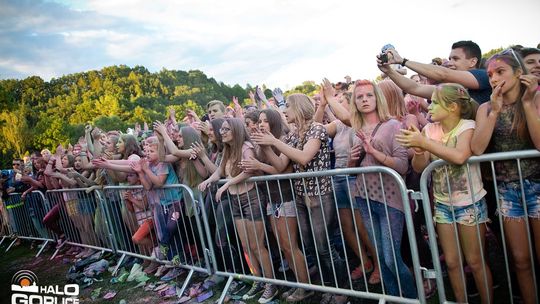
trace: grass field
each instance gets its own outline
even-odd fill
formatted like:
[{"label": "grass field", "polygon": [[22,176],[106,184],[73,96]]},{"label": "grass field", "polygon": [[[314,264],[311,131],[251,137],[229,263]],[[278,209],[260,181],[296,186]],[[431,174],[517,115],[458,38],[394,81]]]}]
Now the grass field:
[{"label": "grass field", "polygon": [[[57,285],[62,286],[68,283],[66,275],[74,260],[64,256],[49,260],[54,251],[50,249],[44,251],[40,257],[36,258],[37,249],[30,249],[30,243],[23,241],[19,246],[13,247],[7,252],[4,251],[11,240],[5,240],[0,249],[0,303],[10,303],[11,291],[11,281],[14,274],[20,270],[30,270],[38,276],[38,285]],[[174,303],[178,301],[176,297],[165,299],[160,297],[155,291],[145,291],[143,287],[137,287],[138,282],[110,283],[111,273],[106,271],[100,278],[101,281],[94,282],[90,287],[81,290],[79,297],[80,303],[120,303],[121,299],[128,303]],[[495,291],[495,303],[509,303],[508,293],[503,282],[502,287]],[[211,289],[215,296],[201,303],[214,303],[218,298],[224,287],[224,282]],[[356,298],[351,298],[350,303],[376,303],[376,301]],[[102,298],[109,290],[117,293],[113,299],[107,300]],[[98,288],[102,288],[99,297],[91,300],[91,292]],[[363,280],[354,282],[354,288],[358,290],[363,289]],[[315,296],[305,303],[319,303],[320,296]],[[203,276],[195,275],[191,282],[200,282],[204,280]],[[181,286],[185,278],[185,274],[176,280],[176,285]],[[427,303],[439,303],[436,295]],[[479,303],[479,297],[472,299],[470,303]],[[157,283],[158,279],[152,276],[151,282]],[[255,299],[246,303],[258,303]],[[198,303],[193,300],[187,303]],[[228,303],[241,303],[231,301]],[[272,303],[280,303],[279,300]]]}]

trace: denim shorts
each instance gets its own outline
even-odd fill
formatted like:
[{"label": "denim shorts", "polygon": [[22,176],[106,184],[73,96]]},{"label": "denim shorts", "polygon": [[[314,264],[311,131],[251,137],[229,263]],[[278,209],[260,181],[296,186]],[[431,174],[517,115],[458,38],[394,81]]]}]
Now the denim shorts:
[{"label": "denim shorts", "polygon": [[[498,210],[498,213],[505,217],[512,218],[524,218],[526,213],[523,205],[521,187],[519,180],[518,182],[502,182],[498,184],[498,188],[500,203]],[[523,184],[528,218],[540,218],[540,182],[525,179]]]},{"label": "denim shorts", "polygon": [[483,197],[482,199],[473,204],[465,206],[453,206],[440,203],[435,203],[434,222],[442,224],[449,224],[456,223],[468,226],[474,226],[481,223],[489,222],[487,205],[486,201]]},{"label": "denim shorts", "polygon": [[285,217],[297,217],[296,207],[294,201],[287,201],[289,202],[273,203],[268,203],[267,206],[266,214],[269,216],[273,216],[274,218]]},{"label": "denim shorts", "polygon": [[260,202],[257,190],[254,188],[245,193],[237,195],[230,194],[231,200],[231,206],[234,219],[243,219],[253,221],[258,221],[262,220],[263,214],[261,209],[266,209],[262,202]]},{"label": "denim shorts", "polygon": [[[358,209],[358,205],[353,197],[351,198],[349,194],[353,194],[353,187],[355,187],[356,180],[356,176],[349,176],[348,178],[344,175],[337,175],[333,177],[333,179],[335,196],[337,201],[337,209],[351,208]],[[349,188],[347,184],[347,180],[349,184]]]}]

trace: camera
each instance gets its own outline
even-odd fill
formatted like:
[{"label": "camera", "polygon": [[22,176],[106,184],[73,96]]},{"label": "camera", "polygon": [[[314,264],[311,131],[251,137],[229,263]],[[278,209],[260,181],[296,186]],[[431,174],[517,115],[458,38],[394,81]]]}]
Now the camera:
[{"label": "camera", "polygon": [[379,57],[380,60],[383,64],[388,62],[388,54],[386,53],[381,53]]}]

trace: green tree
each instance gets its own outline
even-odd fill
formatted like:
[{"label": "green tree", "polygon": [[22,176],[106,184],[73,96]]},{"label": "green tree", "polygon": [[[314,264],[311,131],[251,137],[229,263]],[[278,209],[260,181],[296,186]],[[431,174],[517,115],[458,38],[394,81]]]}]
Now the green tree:
[{"label": "green tree", "polygon": [[25,104],[21,104],[16,111],[10,112],[6,111],[4,112],[0,112],[0,139],[0,148],[3,153],[6,153],[11,150],[18,156],[21,157],[25,154],[32,140],[32,133],[27,123],[26,117],[28,110]]},{"label": "green tree", "polygon": [[285,95],[287,95],[295,93],[300,93],[305,94],[311,97],[316,94],[319,90],[319,86],[313,81],[305,81],[300,85],[295,87],[291,90],[285,92]]}]

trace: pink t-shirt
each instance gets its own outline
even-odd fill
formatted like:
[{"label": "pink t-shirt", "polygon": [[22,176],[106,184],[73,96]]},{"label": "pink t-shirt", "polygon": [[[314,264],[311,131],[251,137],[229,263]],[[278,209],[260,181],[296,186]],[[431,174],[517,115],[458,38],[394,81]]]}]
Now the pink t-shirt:
[{"label": "pink t-shirt", "polygon": [[[433,172],[432,176],[433,194],[436,202],[448,205],[463,206],[471,205],[479,200],[486,195],[481,178],[480,165],[477,163],[469,165],[471,178],[469,181],[469,175],[467,171],[467,165],[447,165],[436,168]],[[424,128],[425,135],[432,140],[439,142],[449,147],[455,148],[457,144],[457,140],[460,134],[467,130],[475,128],[475,121],[462,119],[454,129],[445,134],[440,123],[429,123]],[[436,155],[431,154],[431,161],[440,159]],[[447,188],[450,184],[450,190]]]},{"label": "pink t-shirt", "polygon": [[[232,194],[242,194],[247,192],[253,188],[255,184],[251,183],[241,182],[235,185],[231,185],[229,188],[229,192]],[[245,141],[242,146],[242,160],[247,160],[250,156],[255,157],[255,147],[251,142]],[[238,166],[238,163],[232,163],[231,161],[227,161],[225,165],[225,174],[227,179],[235,178],[231,174],[232,166]]]},{"label": "pink t-shirt", "polygon": [[[356,188],[352,195],[366,198],[366,192],[369,199],[384,203],[393,208],[403,211],[403,204],[400,190],[394,178],[385,174],[382,175],[384,188],[381,187],[380,175],[377,173],[371,173],[367,174],[358,174],[356,181]],[[408,156],[406,148],[396,141],[395,135],[400,133],[401,123],[394,118],[382,123],[374,135],[371,142],[373,147],[377,150],[385,153],[388,157],[392,157],[396,166],[396,171],[404,177],[408,168]],[[361,167],[370,166],[384,166],[373,156],[367,153],[360,164]],[[355,136],[353,143],[355,145],[360,143],[360,139]],[[364,187],[364,180],[367,187]]]}]

